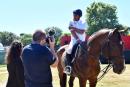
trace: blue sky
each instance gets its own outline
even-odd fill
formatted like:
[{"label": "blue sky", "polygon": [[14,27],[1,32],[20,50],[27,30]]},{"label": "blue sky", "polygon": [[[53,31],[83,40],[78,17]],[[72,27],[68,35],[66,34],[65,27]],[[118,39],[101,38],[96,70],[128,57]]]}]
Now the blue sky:
[{"label": "blue sky", "polygon": [[101,1],[111,4],[116,5],[118,9],[118,13],[117,16],[119,17],[119,21],[120,23],[125,25],[130,26],[130,10],[129,12],[130,4],[130,0],[91,0],[0,0],[0,31],[9,31],[17,34],[24,33],[32,33],[37,29],[44,29],[50,26],[56,26],[60,28],[64,31],[68,32],[68,29],[67,29],[69,21],[72,20],[72,11],[78,8],[82,9],[84,14],[82,18],[84,21],[85,17],[85,11],[88,6],[93,2],[96,1],[96,2]]}]

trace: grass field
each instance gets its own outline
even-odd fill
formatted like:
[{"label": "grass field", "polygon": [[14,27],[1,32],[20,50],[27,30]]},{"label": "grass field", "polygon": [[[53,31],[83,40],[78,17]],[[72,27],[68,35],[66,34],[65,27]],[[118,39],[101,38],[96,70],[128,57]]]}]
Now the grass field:
[{"label": "grass field", "polygon": [[[126,65],[126,69],[124,73],[120,75],[118,75],[114,73],[111,71],[109,71],[107,75],[99,82],[98,81],[97,87],[130,87],[130,65]],[[4,87],[4,85],[6,84],[8,73],[7,75],[6,65],[0,65],[0,87]],[[59,85],[59,81],[57,69],[52,69],[53,75],[53,83],[54,87],[61,87]],[[75,84],[74,87],[79,87],[78,79],[76,79],[74,83]],[[89,87],[87,83],[86,87]],[[104,67],[104,66],[105,65],[101,66]]]},{"label": "grass field", "polygon": [[5,84],[6,80],[7,82],[8,73],[7,75],[6,65],[0,65],[0,87],[4,86],[2,85]]}]

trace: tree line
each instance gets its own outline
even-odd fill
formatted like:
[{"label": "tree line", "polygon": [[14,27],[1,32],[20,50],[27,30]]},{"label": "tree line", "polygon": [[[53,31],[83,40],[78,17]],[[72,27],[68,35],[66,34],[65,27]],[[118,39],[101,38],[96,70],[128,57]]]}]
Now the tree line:
[{"label": "tree line", "polygon": [[[17,35],[14,33],[6,31],[2,31],[4,32],[0,32],[0,43],[1,43],[5,46],[9,46],[14,40],[18,40],[21,41],[24,46],[30,44],[32,41],[32,34],[21,33],[20,35]],[[55,29],[56,30],[56,34],[54,35],[56,42],[56,44],[59,44],[59,39],[62,34],[62,29],[61,29],[57,27],[48,27],[50,28],[46,28],[45,31],[47,33],[48,33],[47,30],[50,29]]]}]

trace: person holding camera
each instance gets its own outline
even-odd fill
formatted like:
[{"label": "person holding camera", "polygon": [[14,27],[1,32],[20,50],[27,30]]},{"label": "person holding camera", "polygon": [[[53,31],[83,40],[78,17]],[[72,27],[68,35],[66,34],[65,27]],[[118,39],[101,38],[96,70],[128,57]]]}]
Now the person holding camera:
[{"label": "person holding camera", "polygon": [[55,44],[55,40],[50,40],[50,38],[48,38],[49,42],[49,47],[50,47],[49,49],[46,45],[46,35],[43,31],[39,30],[37,30],[33,35],[33,42],[30,44],[24,47],[22,54],[23,66],[24,66],[25,76],[25,87],[53,87],[52,82],[52,75],[51,71],[50,66],[55,67],[57,67],[58,63],[58,58],[56,53],[54,49]]}]

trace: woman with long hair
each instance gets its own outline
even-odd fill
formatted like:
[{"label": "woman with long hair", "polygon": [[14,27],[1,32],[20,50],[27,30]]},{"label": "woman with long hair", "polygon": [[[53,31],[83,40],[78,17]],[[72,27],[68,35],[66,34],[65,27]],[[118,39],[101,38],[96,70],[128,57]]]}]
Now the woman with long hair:
[{"label": "woman with long hair", "polygon": [[24,84],[24,71],[21,58],[22,46],[21,42],[17,41],[16,41],[12,42],[12,43],[10,47],[8,52],[7,53],[6,61],[7,65],[8,74],[9,74],[7,83],[6,87],[25,87]]}]

